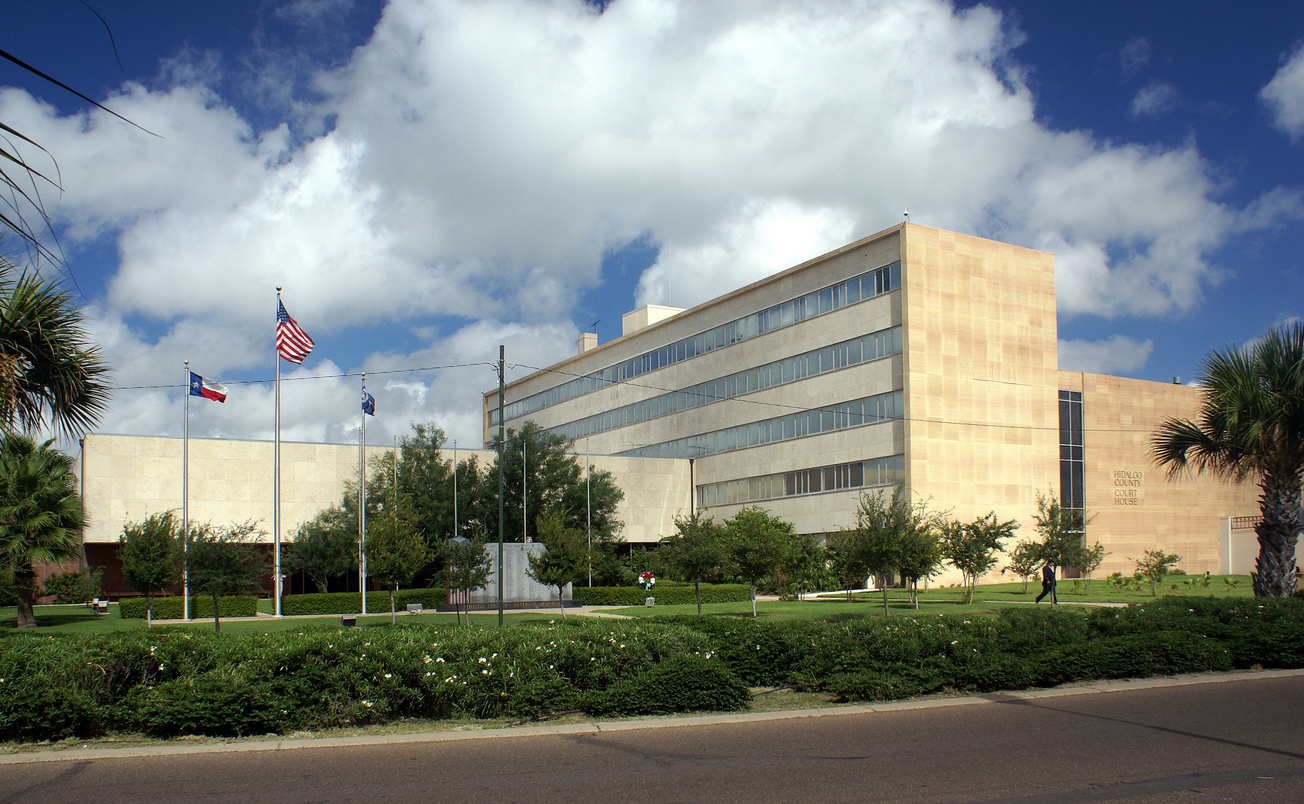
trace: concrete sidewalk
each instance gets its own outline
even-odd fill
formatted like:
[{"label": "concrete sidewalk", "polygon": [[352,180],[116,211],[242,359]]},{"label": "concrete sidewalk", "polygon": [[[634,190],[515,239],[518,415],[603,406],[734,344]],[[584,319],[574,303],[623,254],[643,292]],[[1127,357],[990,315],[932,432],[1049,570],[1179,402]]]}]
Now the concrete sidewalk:
[{"label": "concrete sidewalk", "polygon": [[[342,614],[288,615],[283,615],[279,618],[274,615],[260,612],[254,617],[221,617],[222,622],[243,622],[293,620],[341,620]],[[624,606],[586,606],[576,607],[566,606],[566,615],[628,619],[627,615],[613,614],[609,612],[614,609],[629,608]],[[214,618],[168,619],[155,618],[152,622],[157,625],[214,624]],[[517,609],[507,610],[506,614],[520,614],[527,613],[555,615],[557,619],[563,618],[560,609],[559,608]],[[390,616],[389,611],[350,615],[369,618]],[[474,616],[496,616],[496,610],[470,612]],[[405,610],[396,612],[397,620],[402,620],[412,615]],[[436,612],[432,610],[425,610],[419,614],[451,614],[454,612]]]}]

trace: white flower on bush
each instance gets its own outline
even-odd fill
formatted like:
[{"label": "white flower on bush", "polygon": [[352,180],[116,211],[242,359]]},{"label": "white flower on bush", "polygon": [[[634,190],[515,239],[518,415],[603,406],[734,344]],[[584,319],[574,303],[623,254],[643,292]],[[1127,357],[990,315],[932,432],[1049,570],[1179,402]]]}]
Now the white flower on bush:
[{"label": "white flower on bush", "polygon": [[390,673],[385,673],[384,676],[385,679],[389,679],[393,677],[392,676]]}]

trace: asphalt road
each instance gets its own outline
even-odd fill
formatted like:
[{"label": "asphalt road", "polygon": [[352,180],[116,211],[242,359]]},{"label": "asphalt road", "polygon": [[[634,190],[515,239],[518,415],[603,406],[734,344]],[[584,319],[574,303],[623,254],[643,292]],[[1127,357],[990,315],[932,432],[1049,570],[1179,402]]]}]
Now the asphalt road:
[{"label": "asphalt road", "polygon": [[0,763],[0,804],[36,803],[271,802],[555,802],[669,804],[676,802],[782,802],[786,804],[869,802],[1304,802],[1304,675],[1103,693],[1020,698],[989,696],[994,703],[938,706],[797,719],[386,744],[121,757],[45,756],[44,761]]}]

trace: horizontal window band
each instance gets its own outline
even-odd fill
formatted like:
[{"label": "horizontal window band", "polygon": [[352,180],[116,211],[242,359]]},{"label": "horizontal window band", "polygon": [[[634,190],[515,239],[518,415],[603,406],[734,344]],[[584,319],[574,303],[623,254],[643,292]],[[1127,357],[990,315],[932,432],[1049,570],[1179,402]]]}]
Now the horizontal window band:
[{"label": "horizontal window band", "polygon": [[898,455],[848,463],[706,484],[697,487],[697,505],[702,508],[724,505],[743,504],[759,501],[845,490],[903,483],[905,476],[905,455]]},{"label": "horizontal window band", "polygon": [[664,394],[550,428],[545,432],[562,435],[570,441],[744,395],[902,353],[902,333],[900,327],[894,327],[698,384],[685,389]]},{"label": "horizontal window band", "polygon": [[896,419],[903,418],[903,391],[898,390],[816,409],[806,410],[769,419],[665,442],[638,447],[615,454],[626,457],[692,458],[798,438]]},{"label": "horizontal window band", "polygon": [[[504,418],[509,421],[668,366],[823,315],[838,309],[900,289],[900,265],[898,261],[795,298],[622,362],[573,379],[504,406]],[[489,412],[489,426],[498,425],[498,411],[492,408]]]}]

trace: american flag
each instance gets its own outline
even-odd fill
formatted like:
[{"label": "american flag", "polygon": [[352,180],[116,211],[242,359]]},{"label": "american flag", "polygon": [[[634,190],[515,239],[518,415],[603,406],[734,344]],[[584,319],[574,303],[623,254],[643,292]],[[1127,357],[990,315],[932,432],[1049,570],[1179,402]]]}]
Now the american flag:
[{"label": "american flag", "polygon": [[313,349],[314,341],[297,324],[294,319],[289,316],[282,302],[278,298],[278,320],[276,334],[276,344],[278,356],[283,359],[300,365]]}]

